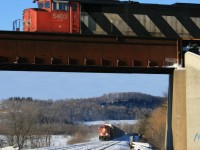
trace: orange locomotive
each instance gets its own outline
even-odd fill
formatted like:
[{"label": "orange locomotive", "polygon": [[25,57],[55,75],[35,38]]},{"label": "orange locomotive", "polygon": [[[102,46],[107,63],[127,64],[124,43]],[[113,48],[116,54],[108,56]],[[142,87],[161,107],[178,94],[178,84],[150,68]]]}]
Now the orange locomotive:
[{"label": "orange locomotive", "polygon": [[101,125],[98,129],[99,135],[99,140],[111,140],[113,137],[113,126],[110,124],[103,124],[105,125]]},{"label": "orange locomotive", "polygon": [[104,124],[102,125],[98,128],[99,140],[105,141],[106,140],[112,140],[114,138],[120,137],[124,135],[125,134],[124,131],[114,125],[110,124]]},{"label": "orange locomotive", "polygon": [[65,1],[59,0],[61,1],[55,0],[34,0],[33,2],[39,1],[38,2],[38,8],[33,8],[25,9],[24,12],[23,20],[24,26],[24,31],[33,32],[37,31],[38,32],[47,32],[68,33],[80,33],[80,4],[76,2],[71,2]]}]

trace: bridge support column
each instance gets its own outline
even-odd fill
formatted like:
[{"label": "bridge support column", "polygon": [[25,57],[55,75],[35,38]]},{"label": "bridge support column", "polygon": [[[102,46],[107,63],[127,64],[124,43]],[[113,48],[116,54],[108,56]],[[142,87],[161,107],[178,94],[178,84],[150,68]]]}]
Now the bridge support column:
[{"label": "bridge support column", "polygon": [[200,150],[200,56],[196,55],[192,53],[186,53],[185,55],[185,59],[186,77],[186,117],[187,145],[187,149],[190,150]]},{"label": "bridge support column", "polygon": [[186,133],[186,86],[185,69],[180,69],[182,70],[175,70],[173,76],[173,89],[172,96],[173,94],[172,107],[172,127],[174,150],[187,150]]},{"label": "bridge support column", "polygon": [[187,52],[185,55],[185,69],[178,69],[174,71],[173,78],[173,89],[172,120],[172,125],[173,139],[174,149],[177,150],[200,150],[200,56]]}]

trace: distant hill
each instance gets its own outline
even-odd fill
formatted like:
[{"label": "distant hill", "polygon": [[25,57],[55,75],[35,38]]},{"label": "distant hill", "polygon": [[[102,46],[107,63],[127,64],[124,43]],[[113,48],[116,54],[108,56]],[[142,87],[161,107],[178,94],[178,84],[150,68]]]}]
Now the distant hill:
[{"label": "distant hill", "polygon": [[128,108],[149,108],[153,109],[157,107],[161,104],[163,103],[164,98],[162,97],[157,97],[141,93],[129,92],[125,93],[114,93],[106,94],[97,99],[97,100],[101,101],[101,105],[110,106],[108,105],[120,106],[124,106]]},{"label": "distant hill", "polygon": [[107,120],[120,120],[137,119],[137,114],[142,112],[143,113],[148,113],[159,106],[164,102],[165,98],[163,97],[158,97],[141,93],[130,92],[126,92],[124,93],[116,93],[104,94],[103,96],[92,98],[71,100],[65,101],[65,105],[67,112],[65,112],[67,116],[67,114],[72,114],[69,116],[71,116],[70,120],[75,121],[86,121]]},{"label": "distant hill", "polygon": [[10,101],[14,100],[20,102],[20,103],[34,101],[35,103],[39,103],[39,108],[41,112],[38,118],[40,123],[44,123],[47,119],[53,120],[60,123],[71,123],[79,121],[87,121],[110,120],[132,120],[137,119],[139,113],[150,113],[154,109],[161,105],[165,101],[165,97],[158,97],[141,93],[131,92],[125,92],[123,93],[113,93],[105,94],[99,97],[88,98],[80,99],[70,99],[53,101],[49,100],[43,101],[45,100],[34,100],[31,98],[11,98],[6,101]]}]

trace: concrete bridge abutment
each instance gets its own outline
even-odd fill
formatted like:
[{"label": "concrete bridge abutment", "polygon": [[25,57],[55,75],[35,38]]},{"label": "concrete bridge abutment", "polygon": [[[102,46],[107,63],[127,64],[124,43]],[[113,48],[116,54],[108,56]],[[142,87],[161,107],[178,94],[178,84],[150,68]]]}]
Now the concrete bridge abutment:
[{"label": "concrete bridge abutment", "polygon": [[173,149],[176,150],[200,150],[200,56],[194,54],[189,52],[188,51],[185,55],[185,68],[183,69],[176,69],[173,74],[173,79],[172,102],[172,127],[173,145]]}]

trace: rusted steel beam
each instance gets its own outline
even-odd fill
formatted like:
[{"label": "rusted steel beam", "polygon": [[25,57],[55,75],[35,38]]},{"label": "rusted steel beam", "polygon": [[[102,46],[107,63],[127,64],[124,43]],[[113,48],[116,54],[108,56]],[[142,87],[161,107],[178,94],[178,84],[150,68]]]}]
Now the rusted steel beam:
[{"label": "rusted steel beam", "polygon": [[130,37],[108,36],[96,36],[76,35],[37,33],[13,32],[0,32],[0,64],[23,64],[36,65],[79,66],[94,66],[101,67],[105,66],[110,67],[133,67],[137,68],[139,67],[143,68],[148,67],[156,67],[160,68],[177,64],[181,64],[181,57],[179,56],[180,50],[179,44],[179,40],[175,39],[151,38],[138,38]]}]

